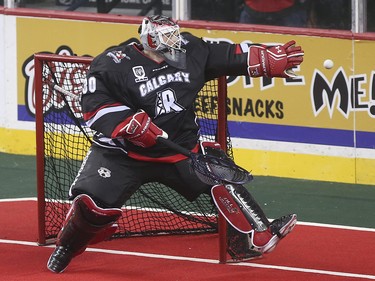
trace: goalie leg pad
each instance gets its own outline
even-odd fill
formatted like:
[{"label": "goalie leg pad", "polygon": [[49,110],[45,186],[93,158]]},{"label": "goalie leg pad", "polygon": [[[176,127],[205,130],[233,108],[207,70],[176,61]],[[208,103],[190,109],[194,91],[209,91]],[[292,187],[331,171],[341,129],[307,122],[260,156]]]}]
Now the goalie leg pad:
[{"label": "goalie leg pad", "polygon": [[231,226],[237,230],[242,233],[249,233],[253,230],[251,225],[241,210],[241,208],[233,198],[233,196],[228,192],[227,188],[223,185],[216,185],[211,188],[211,192],[213,200],[216,206],[220,212]]},{"label": "goalie leg pad", "polygon": [[225,185],[216,185],[212,187],[211,192],[215,204],[220,212],[234,228],[243,233],[248,233],[253,229],[259,232],[267,230],[270,224],[266,216],[263,211],[248,191],[241,185],[227,184]]},{"label": "goalie leg pad", "polygon": [[113,223],[102,229],[95,235],[93,239],[90,240],[89,244],[91,245],[96,244],[103,241],[108,239],[109,238],[116,232],[118,228],[118,224],[114,223]]},{"label": "goalie leg pad", "polygon": [[[57,245],[69,245],[75,252],[79,253],[84,251],[83,247],[85,248],[88,243],[99,234],[107,233],[107,230],[111,232],[115,221],[120,217],[122,213],[121,209],[114,208],[108,209],[99,208],[92,199],[92,198],[85,194],[81,194],[75,198],[66,219],[62,229],[59,233],[57,241]],[[103,236],[103,240],[107,237]],[[100,242],[97,239],[96,242]]]},{"label": "goalie leg pad", "polygon": [[226,185],[227,189],[239,206],[242,206],[242,211],[251,224],[253,228],[249,235],[251,241],[252,249],[262,253],[269,253],[273,251],[280,240],[292,231],[297,221],[297,216],[294,214],[290,214],[277,219],[270,223],[263,211],[248,191],[242,185]]},{"label": "goalie leg pad", "polygon": [[269,253],[274,250],[279,241],[292,231],[297,221],[297,216],[293,213],[275,220],[270,223],[262,210],[247,190],[243,186],[237,185],[228,185],[217,185],[212,187],[211,191],[215,205],[231,226],[232,226],[238,231],[244,233],[248,233],[249,245],[250,245],[249,250],[254,251],[261,254],[265,253]]},{"label": "goalie leg pad", "polygon": [[109,233],[113,234],[114,225],[115,221],[120,217],[122,213],[121,209],[114,208],[112,209],[103,209],[97,206],[93,200],[88,195],[82,194],[75,198],[66,218],[64,225],[58,235],[55,249],[48,261],[47,265],[48,269],[54,272],[62,272],[70,262],[72,258],[84,252],[89,243],[99,242],[105,239]]},{"label": "goalie leg pad", "polygon": [[233,198],[241,208],[242,211],[254,230],[257,231],[263,231],[267,230],[270,224],[266,216],[261,208],[246,188],[241,185],[227,184],[225,186]]}]

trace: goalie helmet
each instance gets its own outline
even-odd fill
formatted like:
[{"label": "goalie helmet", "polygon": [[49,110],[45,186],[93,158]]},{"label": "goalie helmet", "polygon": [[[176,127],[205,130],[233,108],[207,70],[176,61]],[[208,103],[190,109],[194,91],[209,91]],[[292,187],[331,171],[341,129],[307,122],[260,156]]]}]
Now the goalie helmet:
[{"label": "goalie helmet", "polygon": [[186,50],[181,48],[182,42],[182,38],[180,34],[179,25],[170,18],[165,16],[159,15],[155,15],[144,18],[140,27],[139,28],[140,40],[144,48],[144,49],[154,51],[161,55],[166,61],[166,62],[175,67],[180,68],[185,68],[186,60]]}]

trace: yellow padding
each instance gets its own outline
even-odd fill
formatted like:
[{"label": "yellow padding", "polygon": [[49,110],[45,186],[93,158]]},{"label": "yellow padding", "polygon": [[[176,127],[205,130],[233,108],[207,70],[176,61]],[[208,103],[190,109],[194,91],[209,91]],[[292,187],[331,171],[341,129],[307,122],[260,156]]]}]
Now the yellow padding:
[{"label": "yellow padding", "polygon": [[[19,130],[0,128],[0,152],[13,154],[32,155],[36,155],[36,135],[35,131]],[[45,144],[46,156],[52,156],[56,158],[64,158],[78,160],[82,160],[88,148],[88,141],[82,136],[65,135],[63,139],[60,134],[53,134],[54,143],[52,145],[48,143]],[[74,147],[72,144],[74,138]]]},{"label": "yellow padding", "polygon": [[8,129],[4,128],[0,128],[0,152],[15,154],[30,155],[36,155],[36,144],[35,131],[22,130]]},{"label": "yellow padding", "polygon": [[[254,175],[271,176],[312,180],[375,185],[375,159],[351,158],[291,153],[233,148],[234,156],[237,164],[252,172]],[[36,149],[35,132],[33,131],[0,128],[0,152],[15,154],[32,155],[36,155]],[[48,154],[57,157],[62,150],[64,153],[64,157],[72,159],[81,160],[82,156],[73,156],[77,154],[67,145],[70,141],[70,139],[65,140],[65,143],[61,141],[61,137],[57,135],[55,139],[60,140]],[[87,142],[81,137],[78,146],[80,150],[87,150]]]},{"label": "yellow padding", "polygon": [[234,149],[234,156],[237,164],[251,171],[255,175],[273,176],[282,177],[303,179],[338,182],[364,184],[375,184],[374,176],[375,160],[338,157],[301,154],[267,151],[239,149]]}]

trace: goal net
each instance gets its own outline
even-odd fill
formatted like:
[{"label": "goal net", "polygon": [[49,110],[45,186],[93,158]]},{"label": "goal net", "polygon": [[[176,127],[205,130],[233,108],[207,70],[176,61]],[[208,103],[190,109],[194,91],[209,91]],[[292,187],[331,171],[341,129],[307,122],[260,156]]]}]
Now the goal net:
[{"label": "goal net", "polygon": [[[91,142],[94,132],[84,123],[80,104],[80,96],[87,71],[92,61],[92,57],[65,56],[49,54],[38,54],[34,55],[35,71],[36,132],[37,136],[37,169],[39,244],[44,245],[54,242],[63,224],[66,215],[71,203],[68,198],[68,191],[78,172]],[[227,231],[227,225],[217,213],[210,196],[203,194],[194,202],[190,202],[170,188],[159,183],[153,182],[144,185],[128,200],[123,208],[123,215],[118,222],[119,228],[112,238],[169,234],[184,234],[217,233],[220,224],[222,236],[221,240],[222,262],[227,252],[235,259],[242,259],[243,241],[240,234],[232,231]],[[203,140],[217,141],[226,149],[229,156],[233,157],[231,144],[226,122],[226,82],[224,77],[207,83],[197,97],[195,105]],[[63,88],[64,94],[53,89],[53,85]]]}]

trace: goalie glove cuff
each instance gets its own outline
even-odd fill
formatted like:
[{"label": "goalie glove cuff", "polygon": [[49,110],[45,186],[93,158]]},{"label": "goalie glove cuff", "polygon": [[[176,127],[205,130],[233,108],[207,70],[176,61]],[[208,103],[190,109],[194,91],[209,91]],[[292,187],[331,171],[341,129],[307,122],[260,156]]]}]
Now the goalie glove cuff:
[{"label": "goalie glove cuff", "polygon": [[132,143],[138,146],[146,148],[155,145],[157,137],[168,138],[168,134],[161,129],[153,123],[151,119],[145,111],[140,111],[129,117],[116,128],[114,132],[112,137],[116,138],[120,136],[126,139]]},{"label": "goalie glove cuff", "polygon": [[294,77],[297,75],[293,72],[293,68],[301,64],[303,60],[304,52],[300,47],[295,46],[295,41],[292,40],[287,43],[283,45],[270,46],[264,45],[259,45],[255,44],[250,46],[249,50],[248,63],[248,72],[251,77],[258,77],[262,76],[269,77],[281,77],[285,78]]}]

